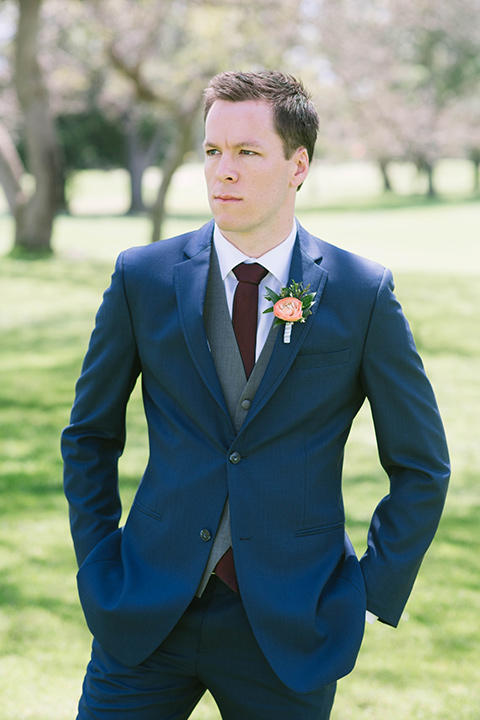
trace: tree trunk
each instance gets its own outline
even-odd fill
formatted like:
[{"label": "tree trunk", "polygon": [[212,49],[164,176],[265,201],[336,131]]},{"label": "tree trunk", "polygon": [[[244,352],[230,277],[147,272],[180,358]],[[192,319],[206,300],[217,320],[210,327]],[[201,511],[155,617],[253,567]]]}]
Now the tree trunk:
[{"label": "tree trunk", "polygon": [[191,112],[177,122],[177,137],[171,141],[170,147],[162,169],[163,173],[156,200],[152,208],[152,214],[153,224],[151,241],[154,242],[160,240],[162,227],[165,217],[166,211],[166,197],[173,177],[177,169],[183,162],[185,155],[191,147],[192,139],[192,132],[196,117],[196,112]]},{"label": "tree trunk", "polygon": [[14,216],[18,205],[26,203],[26,197],[23,192],[21,186],[21,179],[25,171],[23,164],[12,139],[4,126],[0,124],[0,184],[2,184],[10,211]]},{"label": "tree trunk", "polygon": [[437,198],[437,193],[436,188],[434,182],[434,165],[427,161],[425,164],[425,170],[427,175],[428,183],[428,187],[427,196],[430,198]]},{"label": "tree trunk", "polygon": [[379,167],[383,180],[383,188],[385,193],[392,192],[393,188],[390,178],[388,170],[388,166],[389,164],[388,160],[383,159],[379,159],[378,162]]},{"label": "tree trunk", "polygon": [[427,197],[432,198],[437,198],[437,193],[434,181],[434,170],[435,168],[434,163],[424,157],[417,157],[416,161],[416,165],[419,172],[425,173],[427,177],[428,186],[427,193]]},{"label": "tree trunk", "polygon": [[15,245],[30,251],[51,251],[51,236],[54,218],[59,206],[61,196],[60,165],[60,155],[53,120],[50,113],[47,90],[42,77],[37,56],[37,41],[41,0],[19,0],[20,11],[16,43],[16,68],[15,83],[19,102],[24,114],[27,160],[27,166],[35,180],[35,191],[27,201],[18,204],[15,214],[16,222]]},{"label": "tree trunk", "polygon": [[127,214],[131,214],[144,211],[145,207],[143,200],[142,189],[143,176],[145,169],[144,154],[142,150],[135,123],[132,117],[128,116],[126,122],[127,152],[127,169],[129,174],[130,184],[130,206]]},{"label": "tree trunk", "polygon": [[143,194],[142,189],[143,177],[146,167],[145,165],[138,156],[133,156],[128,159],[127,168],[129,174],[130,188],[130,205],[127,214],[133,214],[145,211],[145,205],[143,201]]},{"label": "tree trunk", "polygon": [[126,122],[127,148],[127,168],[130,179],[130,206],[127,214],[131,214],[145,211],[146,209],[143,199],[142,188],[142,183],[145,170],[157,159],[162,134],[160,126],[148,145],[143,144],[139,136],[138,130],[134,117],[128,116]]},{"label": "tree trunk", "polygon": [[470,158],[473,165],[473,190],[476,194],[480,189],[480,150],[475,150],[470,152]]}]

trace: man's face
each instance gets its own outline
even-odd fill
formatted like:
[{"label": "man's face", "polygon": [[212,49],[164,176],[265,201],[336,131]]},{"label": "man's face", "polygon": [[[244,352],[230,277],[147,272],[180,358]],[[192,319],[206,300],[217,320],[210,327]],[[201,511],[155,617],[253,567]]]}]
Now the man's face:
[{"label": "man's face", "polygon": [[290,159],[286,159],[282,140],[274,129],[271,106],[266,101],[253,101],[233,102],[217,100],[212,106],[206,120],[205,159],[205,173],[210,206],[215,220],[223,234],[237,246],[241,246],[243,242],[262,241],[268,236],[274,239],[273,246],[283,241],[291,230],[294,210],[296,189],[308,173],[308,157],[305,149],[298,149]]}]

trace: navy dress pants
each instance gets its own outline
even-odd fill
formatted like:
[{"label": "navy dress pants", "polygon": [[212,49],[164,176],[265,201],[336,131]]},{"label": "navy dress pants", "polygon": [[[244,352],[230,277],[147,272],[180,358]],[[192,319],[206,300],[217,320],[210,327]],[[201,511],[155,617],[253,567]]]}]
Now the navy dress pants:
[{"label": "navy dress pants", "polygon": [[207,688],[214,698],[224,720],[329,720],[335,694],[336,682],[311,694],[297,694],[288,689],[278,678],[268,664],[253,635],[240,597],[213,575],[202,597],[194,599],[178,624],[157,650],[141,665],[127,668],[107,654],[94,639],[91,660],[87,669],[77,720],[183,720],[188,718]]}]

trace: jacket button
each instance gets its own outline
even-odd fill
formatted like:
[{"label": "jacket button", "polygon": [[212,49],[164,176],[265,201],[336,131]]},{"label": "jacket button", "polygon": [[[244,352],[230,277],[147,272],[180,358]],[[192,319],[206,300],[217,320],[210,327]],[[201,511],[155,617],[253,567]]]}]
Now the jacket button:
[{"label": "jacket button", "polygon": [[201,539],[205,542],[208,542],[211,538],[212,537],[210,531],[207,529],[203,529],[200,531],[200,535]]},{"label": "jacket button", "polygon": [[249,410],[251,406],[251,401],[247,399],[246,399],[241,402],[241,407],[245,410]]},{"label": "jacket button", "polygon": [[241,458],[241,456],[239,452],[237,451],[233,451],[229,457],[230,462],[233,464],[237,464],[240,462]]}]

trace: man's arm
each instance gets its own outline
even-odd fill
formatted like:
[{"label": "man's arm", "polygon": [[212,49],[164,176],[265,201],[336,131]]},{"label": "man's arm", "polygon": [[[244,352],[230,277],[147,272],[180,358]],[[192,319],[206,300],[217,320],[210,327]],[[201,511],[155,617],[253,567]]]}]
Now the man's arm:
[{"label": "man's arm", "polygon": [[367,551],[361,560],[361,564],[366,584],[368,609],[386,623],[396,626],[409,596],[424,555],[435,534],[444,505],[450,470],[445,436],[434,394],[425,373],[407,322],[393,292],[393,280],[390,272],[385,270],[372,314],[364,351],[362,379],[371,406],[381,464],[390,478],[390,493],[380,502],[373,515],[369,531]]},{"label": "man's arm", "polygon": [[127,403],[140,371],[140,365],[124,285],[121,254],[117,262],[111,285],[106,292],[96,319],[96,323],[77,386],[70,424],[62,433],[62,453],[64,460],[64,488],[69,503],[71,528],[78,564],[82,563],[91,550],[106,536],[117,529],[121,513],[121,505],[118,487],[118,460],[125,446],[125,417]]}]

